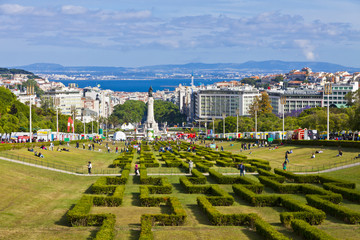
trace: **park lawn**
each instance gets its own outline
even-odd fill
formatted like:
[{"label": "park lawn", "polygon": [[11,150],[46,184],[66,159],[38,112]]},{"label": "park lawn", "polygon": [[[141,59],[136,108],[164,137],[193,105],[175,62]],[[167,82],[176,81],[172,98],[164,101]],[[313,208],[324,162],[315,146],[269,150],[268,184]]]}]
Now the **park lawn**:
[{"label": "park lawn", "polygon": [[18,160],[23,160],[28,162],[36,163],[33,161],[42,162],[38,164],[60,169],[68,170],[73,172],[86,173],[88,161],[91,161],[93,166],[93,172],[101,172],[101,170],[117,171],[113,168],[109,169],[109,165],[112,164],[113,160],[119,156],[119,154],[113,153],[84,150],[81,148],[78,149],[73,146],[68,147],[64,146],[66,148],[70,150],[70,152],[62,151],[63,152],[56,151],[56,146],[54,151],[47,150],[43,150],[39,148],[34,148],[35,151],[41,152],[44,156],[44,158],[35,157],[33,152],[29,152],[26,148],[21,149],[8,151],[4,152],[0,152],[0,155],[6,157]]},{"label": "park lawn", "polygon": [[[240,152],[241,142],[223,142],[217,141],[216,143],[219,147],[219,151],[222,145],[225,151],[231,152],[234,154],[240,154],[245,155],[249,158],[257,158],[267,160],[269,161],[272,168],[282,168],[282,164],[285,159],[285,152],[292,149],[293,153],[288,155],[289,160],[288,169],[290,171],[311,171],[312,168],[317,171],[327,167],[328,168],[334,164],[341,165],[345,164],[340,162],[350,161],[360,153],[360,150],[356,148],[341,148],[343,152],[343,157],[337,157],[338,151],[339,149],[335,147],[313,146],[307,146],[289,145],[279,146],[278,149],[269,150],[269,148],[263,147],[261,148],[255,147],[245,151]],[[324,153],[316,154],[316,158],[311,158],[312,153],[318,150],[322,150]]]},{"label": "park lawn", "polygon": [[85,239],[93,235],[93,231],[97,228],[78,228],[70,227],[65,216],[66,212],[79,200],[81,196],[98,177],[74,176],[50,171],[22,165],[5,161],[0,161],[0,174],[1,178],[0,191],[0,239]]},{"label": "park lawn", "polygon": [[339,170],[331,172],[324,173],[320,174],[323,175],[339,179],[356,183],[356,189],[360,191],[360,166],[356,166],[350,168]]},{"label": "park lawn", "polygon": [[[97,177],[73,176],[30,167],[4,161],[0,161],[0,173],[4,178],[4,184],[0,185],[1,192],[0,196],[3,200],[0,204],[0,239],[25,239],[88,239],[94,236],[98,228],[92,227],[69,227],[65,216],[66,212],[96,180]],[[182,226],[154,226],[153,230],[155,239],[163,240],[185,238],[189,240],[196,239],[264,239],[252,230],[245,227],[233,226],[211,226],[205,214],[197,206],[196,198],[203,194],[186,194],[179,183],[179,175],[165,176],[173,186],[172,197],[177,197],[182,204],[187,214],[187,222]],[[169,213],[169,208],[165,206],[155,207],[140,207],[139,190],[140,183],[139,176],[131,176],[125,188],[123,203],[121,207],[93,207],[90,213],[116,213],[116,239],[138,239],[140,232],[140,218],[143,213]],[[257,213],[277,230],[294,239],[301,239],[280,223],[280,213],[287,210],[280,207],[253,207],[235,195],[232,190],[231,185],[218,185],[223,189],[231,194],[235,199],[233,206],[223,207],[215,207],[223,213]],[[360,225],[349,225],[329,216],[325,222],[317,227],[340,239],[360,239]],[[360,166],[353,168],[327,173],[327,175],[357,183],[359,190],[360,178]],[[345,200],[342,204],[355,210],[360,210],[360,205]],[[85,153],[93,153],[87,150],[79,150],[71,148],[71,152],[66,154],[73,155],[77,151]],[[291,196],[305,203],[304,194]],[[215,184],[215,180],[208,176],[208,184]],[[156,173],[157,168],[149,168],[148,172]],[[274,192],[270,189],[265,188],[264,194]],[[245,177],[257,180],[256,176],[248,175]],[[276,150],[270,151],[266,154],[277,154]],[[137,159],[138,155],[134,154],[134,164]],[[301,152],[293,147],[294,152]],[[168,197],[171,194],[163,194]]]}]

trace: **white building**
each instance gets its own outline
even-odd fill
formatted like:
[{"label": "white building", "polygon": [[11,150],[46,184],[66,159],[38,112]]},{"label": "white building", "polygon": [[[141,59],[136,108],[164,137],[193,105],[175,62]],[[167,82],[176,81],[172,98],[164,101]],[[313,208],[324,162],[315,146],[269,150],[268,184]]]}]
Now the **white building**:
[{"label": "white building", "polygon": [[272,105],[274,114],[282,114],[282,107],[280,102],[280,98],[285,95],[286,101],[284,108],[285,114],[300,110],[307,108],[318,107],[324,107],[328,106],[328,96],[329,98],[329,104],[335,106],[340,107],[346,105],[345,95],[350,92],[356,92],[359,88],[359,82],[352,82],[344,84],[340,83],[332,84],[332,92],[329,96],[324,93],[324,88],[322,87],[316,90],[307,89],[301,90],[303,89],[287,90],[271,90],[267,91]]},{"label": "white building", "polygon": [[72,110],[75,109],[77,113],[77,119],[80,119],[81,113],[82,104],[81,99],[82,92],[78,89],[74,89],[64,88],[61,90],[53,90],[45,92],[43,96],[46,101],[46,99],[53,102],[54,108],[58,108],[62,114],[66,115],[70,115],[72,114]]},{"label": "white building", "polygon": [[249,86],[243,86],[236,88],[216,89],[212,89],[200,90],[194,94],[194,98],[195,116],[196,119],[210,119],[213,117],[220,119],[224,112],[228,116],[236,116],[238,110],[240,116],[249,115],[249,107],[253,102],[256,96],[261,96],[258,90]]}]

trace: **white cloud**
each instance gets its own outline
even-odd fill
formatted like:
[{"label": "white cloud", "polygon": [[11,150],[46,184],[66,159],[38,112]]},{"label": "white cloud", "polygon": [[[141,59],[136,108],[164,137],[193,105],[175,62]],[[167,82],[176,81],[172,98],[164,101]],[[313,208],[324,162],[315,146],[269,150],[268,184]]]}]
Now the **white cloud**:
[{"label": "white cloud", "polygon": [[321,44],[337,44],[344,42],[351,44],[360,41],[360,33],[348,23],[329,23],[318,20],[309,22],[300,15],[283,14],[279,12],[265,12],[248,17],[240,16],[241,17],[232,16],[207,14],[172,18],[161,18],[153,15],[152,11],[147,9],[139,10],[109,10],[103,9],[93,10],[82,6],[68,5],[50,8],[43,8],[23,6],[16,4],[2,4],[0,8],[0,27],[7,30],[0,32],[0,37],[5,38],[12,37],[21,38],[28,42],[38,45],[44,45],[101,48],[105,47],[123,49],[148,48],[152,49],[161,48],[186,50],[191,49],[235,48],[250,49],[276,49],[285,50],[301,49],[307,59],[312,60],[316,58],[315,47]]},{"label": "white cloud", "polygon": [[23,14],[29,14],[33,12],[34,11],[34,7],[30,7],[24,6],[17,4],[2,4],[4,5],[0,5],[0,11],[4,14],[10,15]]},{"label": "white cloud", "polygon": [[310,42],[309,40],[300,39],[296,39],[295,41],[294,39],[295,44],[301,48],[307,60],[315,60],[314,47]]},{"label": "white cloud", "polygon": [[61,7],[61,9],[62,13],[72,15],[83,14],[87,12],[88,10],[87,8],[80,6],[69,5],[65,5]]}]

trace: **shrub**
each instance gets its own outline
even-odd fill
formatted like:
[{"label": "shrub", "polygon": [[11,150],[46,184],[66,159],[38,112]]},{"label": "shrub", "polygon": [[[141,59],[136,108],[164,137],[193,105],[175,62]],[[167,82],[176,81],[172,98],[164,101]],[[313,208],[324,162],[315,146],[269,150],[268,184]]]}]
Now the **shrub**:
[{"label": "shrub", "polygon": [[329,182],[331,183],[324,183],[323,186],[324,188],[333,192],[339,193],[345,198],[351,201],[358,202],[359,204],[360,200],[360,192],[355,190],[338,186],[333,183]]},{"label": "shrub", "polygon": [[302,220],[295,219],[291,221],[291,226],[295,233],[299,235],[305,239],[310,240],[335,240],[335,238],[334,238],[323,231],[317,228]]},{"label": "shrub", "polygon": [[351,224],[355,224],[360,223],[360,213],[342,206],[337,205],[327,200],[321,198],[320,196],[316,195],[307,195],[306,198],[310,206],[311,205],[312,206],[323,210],[330,215],[340,219],[347,223]]},{"label": "shrub", "polygon": [[304,204],[289,197],[285,196],[280,196],[281,205],[287,209],[294,212],[284,212],[280,214],[280,219],[283,224],[288,225],[289,225],[292,220],[295,219],[301,219],[306,221],[310,223],[311,224],[321,224],[326,217],[326,214],[322,211],[310,206]]},{"label": "shrub", "polygon": [[256,218],[254,224],[256,231],[259,234],[265,238],[269,240],[288,240],[290,239],[274,229],[271,225],[260,218]]},{"label": "shrub", "polygon": [[259,168],[261,169],[257,169],[257,171],[259,174],[260,175],[269,177],[269,178],[281,183],[283,183],[285,181],[285,177],[283,176],[281,176],[277,174],[271,173],[273,172],[267,171],[266,170]]}]

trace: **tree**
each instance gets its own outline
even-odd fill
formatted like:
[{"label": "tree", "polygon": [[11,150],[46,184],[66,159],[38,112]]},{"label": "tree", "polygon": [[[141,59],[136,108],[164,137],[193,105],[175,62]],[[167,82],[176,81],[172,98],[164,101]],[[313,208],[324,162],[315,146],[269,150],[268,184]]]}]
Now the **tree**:
[{"label": "tree", "polygon": [[180,112],[180,111],[177,105],[173,104],[172,102],[160,100],[155,100],[154,103],[154,111],[155,121],[159,123],[163,123],[167,121],[168,125],[171,125],[186,121],[186,116]]},{"label": "tree", "polygon": [[257,109],[257,114],[259,115],[268,113],[272,113],[272,109],[271,102],[267,93],[266,92],[262,92],[260,97],[258,96],[256,96],[252,104],[250,105],[249,110],[250,115],[254,117],[255,116],[255,112]]},{"label": "tree", "polygon": [[281,75],[277,75],[274,79],[273,81],[279,83],[283,81],[284,79],[285,78]]},{"label": "tree", "polygon": [[132,123],[139,122],[142,120],[146,110],[146,105],[144,102],[140,101],[133,100],[129,100],[122,104],[116,105],[112,114],[113,116],[117,117],[119,124],[126,123]]},{"label": "tree", "polygon": [[344,97],[347,102],[347,106],[351,106],[356,105],[360,106],[360,89],[358,89],[358,90],[354,92],[350,92],[345,95],[345,97]]}]

